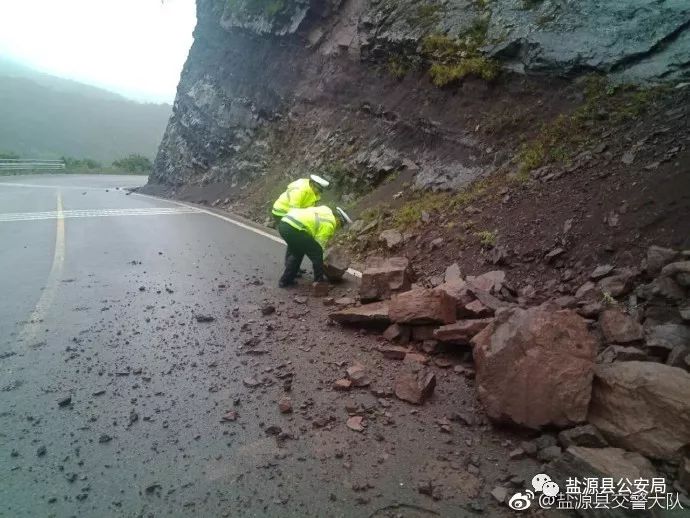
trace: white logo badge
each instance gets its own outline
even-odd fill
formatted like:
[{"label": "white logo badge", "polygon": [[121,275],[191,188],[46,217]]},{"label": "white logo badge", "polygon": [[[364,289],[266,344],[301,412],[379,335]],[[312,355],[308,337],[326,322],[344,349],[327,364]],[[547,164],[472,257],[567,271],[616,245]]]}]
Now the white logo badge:
[{"label": "white logo badge", "polygon": [[543,493],[540,497],[540,504],[543,497],[549,500],[556,497],[560,491],[558,484],[551,480],[550,476],[543,474],[538,474],[532,478],[532,485],[535,491],[527,490],[523,493],[518,492],[510,498],[508,505],[512,510],[521,511],[528,509],[531,505],[532,501],[535,497],[535,493]]}]

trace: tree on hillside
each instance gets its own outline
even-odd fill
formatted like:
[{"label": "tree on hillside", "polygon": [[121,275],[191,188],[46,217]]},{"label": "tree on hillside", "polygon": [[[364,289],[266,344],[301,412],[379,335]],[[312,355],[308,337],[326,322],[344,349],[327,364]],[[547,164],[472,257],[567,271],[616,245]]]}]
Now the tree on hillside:
[{"label": "tree on hillside", "polygon": [[140,154],[130,154],[130,155],[122,159],[113,162],[113,167],[132,173],[144,173],[148,174],[152,168],[152,163],[150,159]]},{"label": "tree on hillside", "polygon": [[4,152],[0,151],[0,159],[19,159],[20,157],[19,155],[13,152]]}]

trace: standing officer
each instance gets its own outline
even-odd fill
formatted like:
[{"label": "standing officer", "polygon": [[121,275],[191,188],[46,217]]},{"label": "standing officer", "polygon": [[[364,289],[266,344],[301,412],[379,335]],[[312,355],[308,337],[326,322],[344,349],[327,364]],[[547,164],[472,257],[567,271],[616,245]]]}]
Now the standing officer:
[{"label": "standing officer", "polygon": [[353,222],[344,210],[339,207],[333,212],[327,205],[307,208],[297,208],[289,210],[278,225],[278,231],[288,245],[285,266],[285,270],[279,282],[279,287],[284,288],[294,284],[304,255],[311,260],[314,271],[314,282],[324,282],[324,275],[323,256],[327,242],[331,239],[338,228]]},{"label": "standing officer", "polygon": [[330,183],[322,177],[315,175],[310,175],[310,177],[296,180],[289,184],[286,191],[282,193],[273,206],[272,213],[277,225],[290,209],[314,207],[321,197],[321,193],[329,187]]}]

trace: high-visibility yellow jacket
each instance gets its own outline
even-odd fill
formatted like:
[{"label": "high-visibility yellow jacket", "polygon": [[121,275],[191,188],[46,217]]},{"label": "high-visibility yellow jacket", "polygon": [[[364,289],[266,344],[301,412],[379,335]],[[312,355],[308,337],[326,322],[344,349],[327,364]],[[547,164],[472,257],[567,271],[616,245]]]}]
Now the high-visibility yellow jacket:
[{"label": "high-visibility yellow jacket", "polygon": [[272,213],[276,216],[281,217],[285,216],[290,209],[295,208],[302,208],[313,207],[320,199],[320,195],[312,189],[309,179],[299,179],[289,184],[286,191],[276,200],[273,206]]},{"label": "high-visibility yellow jacket", "polygon": [[333,236],[337,227],[337,221],[335,216],[330,208],[326,206],[318,206],[316,207],[290,209],[282,221],[299,230],[305,231],[315,239],[324,250],[328,242]]}]

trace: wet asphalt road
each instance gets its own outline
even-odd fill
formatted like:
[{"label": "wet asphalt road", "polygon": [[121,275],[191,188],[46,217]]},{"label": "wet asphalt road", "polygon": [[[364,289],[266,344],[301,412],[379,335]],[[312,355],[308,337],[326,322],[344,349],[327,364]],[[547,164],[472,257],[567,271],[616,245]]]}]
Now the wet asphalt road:
[{"label": "wet asphalt road", "polygon": [[[143,177],[34,176],[0,178],[0,238],[3,244],[0,262],[2,297],[0,301],[1,411],[3,425],[0,440],[3,461],[0,514],[14,516],[113,514],[113,508],[129,515],[147,508],[143,494],[154,502],[174,486],[181,494],[186,483],[203,493],[179,497],[191,501],[206,495],[212,484],[197,486],[201,471],[227,450],[229,441],[218,424],[219,411],[209,396],[210,385],[190,367],[215,362],[224,369],[227,362],[213,353],[228,346],[225,338],[215,336],[210,325],[199,325],[192,316],[199,311],[222,317],[223,301],[240,292],[244,277],[260,273],[269,285],[275,284],[280,245],[205,214],[178,212],[179,207],[167,202],[129,195],[115,188],[144,184]],[[71,395],[71,404],[59,408],[57,400]],[[57,211],[60,204],[63,220],[44,212]],[[156,214],[158,208],[172,208],[172,213]],[[227,279],[227,288],[220,294],[217,286]],[[161,488],[145,492],[149,484],[160,484]],[[138,414],[137,422],[129,423],[131,411]],[[41,446],[46,448],[46,455],[36,455]],[[230,266],[242,275],[233,278]]]},{"label": "wet asphalt road", "polygon": [[[0,177],[0,423],[0,517],[58,516],[466,516],[485,509],[492,516],[504,511],[490,507],[491,480],[516,473],[500,462],[512,446],[503,436],[489,429],[478,413],[472,382],[450,369],[435,369],[438,379],[435,397],[420,410],[393,398],[391,388],[403,362],[382,361],[375,336],[329,326],[322,300],[294,296],[308,294],[308,280],[292,292],[276,289],[283,255],[282,245],[210,215],[166,201],[128,194],[121,188],[145,183],[142,177],[84,176]],[[355,360],[368,367],[373,385],[344,394],[330,387]],[[353,413],[364,417],[364,432],[350,431],[345,422]],[[280,414],[277,401],[286,396],[292,398],[294,413]],[[334,296],[353,295],[352,284],[337,287]],[[460,423],[447,421],[456,409],[464,413]],[[263,316],[261,307],[274,305],[276,312]],[[229,411],[237,413],[234,421],[220,422]],[[198,322],[199,315],[213,320]]]}]

